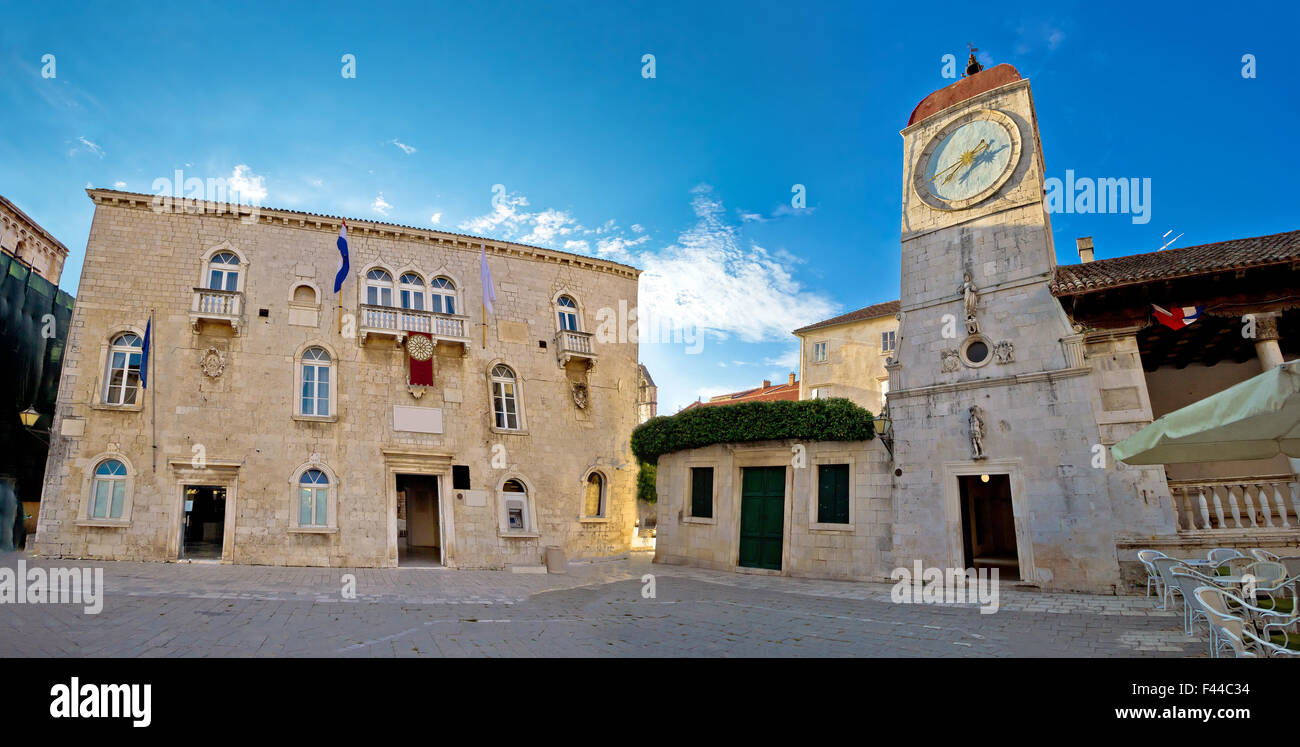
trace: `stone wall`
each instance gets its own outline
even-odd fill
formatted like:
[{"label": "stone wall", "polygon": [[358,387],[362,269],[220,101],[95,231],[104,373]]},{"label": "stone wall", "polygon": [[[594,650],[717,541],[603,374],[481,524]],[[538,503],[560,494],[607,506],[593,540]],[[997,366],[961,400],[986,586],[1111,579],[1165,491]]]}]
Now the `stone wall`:
[{"label": "stone wall", "polygon": [[[814,578],[885,580],[892,569],[891,554],[893,508],[891,500],[888,455],[880,442],[805,442],[803,468],[793,467],[795,441],[772,441],[742,444],[723,444],[666,454],[659,458],[657,481],[659,517],[655,562],[686,565],[730,571],[754,571],[738,566],[742,470],[746,467],[786,466],[786,497],[781,575]],[[817,525],[817,466],[821,464],[849,464],[852,481],[850,525]],[[714,498],[712,519],[690,517],[690,471],[693,466],[714,468]]]},{"label": "stone wall", "polygon": [[[351,274],[343,287],[343,314],[355,314],[366,267],[385,266],[396,278],[405,269],[454,278],[470,332],[468,346],[440,343],[434,351],[434,385],[417,399],[407,388],[407,354],[390,338],[371,336],[364,344],[339,332],[332,286],[337,260],[338,220],[263,208],[255,221],[224,215],[154,212],[145,196],[95,190],[96,205],[58,400],[37,541],[39,553],[57,556],[164,561],[177,559],[183,484],[221,484],[229,489],[225,559],[233,563],[388,567],[397,563],[395,472],[425,472],[439,479],[449,565],[477,568],[539,563],[545,546],[560,545],[572,557],[609,557],[627,553],[635,519],[635,464],[627,442],[637,421],[637,344],[597,341],[597,363],[588,373],[582,360],[561,367],[556,357],[554,297],[564,291],[579,300],[584,330],[596,331],[598,310],[637,305],[637,271],[622,265],[500,242],[485,241],[498,295],[483,344],[478,240],[430,231],[350,221]],[[231,326],[204,321],[195,333],[188,313],[209,252],[225,246],[243,257],[244,312],[236,333]],[[142,334],[152,309],[154,357],[149,388],[135,406],[107,407],[101,403],[107,344],[120,330]],[[308,346],[323,346],[334,360],[335,415],[325,420],[296,417],[297,358]],[[309,465],[321,465],[338,490],[333,532],[294,532],[296,476]],[[126,521],[88,521],[89,473],[105,455],[127,463],[131,496]],[[489,372],[496,363],[509,364],[519,376],[523,430],[512,434],[493,428]],[[502,535],[499,490],[509,477],[528,485],[536,531]],[[396,431],[393,406],[441,409],[442,433]],[[608,479],[605,516],[582,518],[585,477],[595,468]],[[470,466],[471,489],[452,491],[452,464]],[[301,304],[289,305],[300,285],[314,287],[316,303]],[[590,405],[578,408],[570,386],[586,379]],[[200,368],[211,351],[225,364],[215,377]]]},{"label": "stone wall", "polygon": [[[800,399],[813,398],[812,389],[820,389],[822,397],[840,397],[849,399],[874,413],[878,413],[882,405],[882,385],[887,383],[885,364],[888,353],[881,350],[881,333],[898,329],[898,321],[891,315],[815,329],[801,334]],[[821,362],[814,360],[814,345],[821,342],[827,342],[827,359]]]}]

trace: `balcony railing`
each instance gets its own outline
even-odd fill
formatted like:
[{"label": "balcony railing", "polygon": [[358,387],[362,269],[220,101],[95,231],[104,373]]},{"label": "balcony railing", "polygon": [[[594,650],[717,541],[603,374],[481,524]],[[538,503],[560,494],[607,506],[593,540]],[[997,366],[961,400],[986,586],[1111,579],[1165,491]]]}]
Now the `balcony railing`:
[{"label": "balcony railing", "polygon": [[448,342],[468,346],[468,317],[427,311],[361,304],[359,339],[363,345],[368,335],[381,335],[394,337],[399,344],[404,341],[409,332],[422,332],[430,335],[438,342]]},{"label": "balcony railing", "polygon": [[569,330],[561,330],[556,334],[554,342],[556,350],[557,358],[561,366],[567,365],[571,360],[586,360],[588,368],[594,366],[597,357],[592,333]]},{"label": "balcony railing", "polygon": [[237,335],[242,316],[243,294],[239,292],[201,288],[194,288],[190,316],[190,322],[196,335],[204,321],[222,324],[229,324]]},{"label": "balcony railing", "polygon": [[1178,532],[1236,532],[1254,530],[1300,530],[1300,485],[1289,474],[1264,477],[1169,481]]}]

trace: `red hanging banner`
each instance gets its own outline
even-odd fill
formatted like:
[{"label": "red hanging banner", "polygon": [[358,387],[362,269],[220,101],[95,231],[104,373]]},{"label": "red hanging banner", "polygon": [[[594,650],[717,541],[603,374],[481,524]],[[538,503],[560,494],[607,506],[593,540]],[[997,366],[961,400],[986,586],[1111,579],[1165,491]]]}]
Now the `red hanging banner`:
[{"label": "red hanging banner", "polygon": [[409,363],[409,373],[408,384],[415,386],[431,386],[433,382],[433,367],[432,360],[434,352],[434,344],[430,335],[422,332],[409,332],[406,344]]}]

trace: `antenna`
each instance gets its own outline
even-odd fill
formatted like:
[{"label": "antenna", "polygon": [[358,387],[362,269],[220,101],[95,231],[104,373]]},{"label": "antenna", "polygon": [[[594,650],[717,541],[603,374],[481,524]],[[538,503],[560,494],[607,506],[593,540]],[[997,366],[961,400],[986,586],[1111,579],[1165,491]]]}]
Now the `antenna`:
[{"label": "antenna", "polygon": [[[1166,249],[1181,237],[1185,232],[1180,232],[1177,236],[1167,241],[1160,247],[1155,251],[1162,251]],[[1162,237],[1162,239],[1169,236],[1170,233],[1172,233],[1172,229],[1165,233]]]}]

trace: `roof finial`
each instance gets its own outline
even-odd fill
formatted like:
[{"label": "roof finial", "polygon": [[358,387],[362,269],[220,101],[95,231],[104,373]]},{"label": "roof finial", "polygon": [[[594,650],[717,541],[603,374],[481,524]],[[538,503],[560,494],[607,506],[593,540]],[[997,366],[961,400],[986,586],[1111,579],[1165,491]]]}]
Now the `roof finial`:
[{"label": "roof finial", "polygon": [[978,61],[975,53],[979,51],[972,43],[968,43],[968,47],[970,51],[967,66],[965,72],[966,76],[970,76],[982,71],[984,68]]}]

